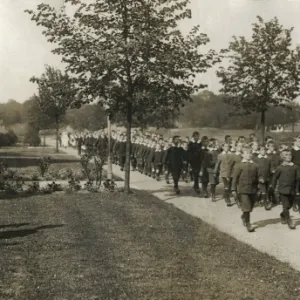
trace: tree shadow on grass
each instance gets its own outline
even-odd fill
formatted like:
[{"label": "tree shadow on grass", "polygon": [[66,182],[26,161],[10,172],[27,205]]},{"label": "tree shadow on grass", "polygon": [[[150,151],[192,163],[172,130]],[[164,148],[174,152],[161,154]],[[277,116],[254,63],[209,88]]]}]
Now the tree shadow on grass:
[{"label": "tree shadow on grass", "polygon": [[39,226],[35,228],[29,229],[16,230],[12,230],[8,231],[0,232],[0,240],[5,239],[11,239],[21,237],[25,237],[39,232],[40,230],[51,229],[62,227],[64,226],[64,224],[61,224],[57,225],[47,225]]}]

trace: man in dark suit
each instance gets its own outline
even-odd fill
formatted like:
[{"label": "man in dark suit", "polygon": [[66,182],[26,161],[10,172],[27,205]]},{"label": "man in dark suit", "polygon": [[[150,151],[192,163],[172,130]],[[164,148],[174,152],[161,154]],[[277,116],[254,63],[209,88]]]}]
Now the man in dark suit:
[{"label": "man in dark suit", "polygon": [[194,181],[194,185],[193,187],[196,193],[200,194],[199,180],[199,176],[201,168],[202,158],[203,157],[202,152],[202,145],[200,141],[200,136],[199,132],[194,132],[191,141],[189,142],[187,152],[188,152],[189,160],[192,171]]},{"label": "man in dark suit", "polygon": [[174,136],[173,139],[173,144],[168,150],[167,156],[166,159],[166,163],[170,166],[170,170],[173,178],[174,185],[174,189],[176,193],[176,194],[180,194],[180,190],[179,189],[178,184],[183,166],[184,152],[183,148],[179,147],[179,136]]}]

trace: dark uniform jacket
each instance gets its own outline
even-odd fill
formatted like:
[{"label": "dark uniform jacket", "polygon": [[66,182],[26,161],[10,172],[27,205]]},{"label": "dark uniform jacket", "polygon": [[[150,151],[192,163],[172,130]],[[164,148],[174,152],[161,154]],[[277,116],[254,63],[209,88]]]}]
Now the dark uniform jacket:
[{"label": "dark uniform jacket", "polygon": [[263,157],[259,155],[255,158],[254,159],[255,162],[258,166],[258,173],[259,179],[263,179],[265,182],[269,182],[271,173],[271,161],[269,157],[267,155]]},{"label": "dark uniform jacket", "polygon": [[183,166],[183,162],[184,152],[183,148],[174,146],[172,146],[172,147],[168,149],[168,151],[166,159],[166,164],[168,164],[171,168],[171,170],[181,170]]},{"label": "dark uniform jacket", "polygon": [[295,147],[293,147],[291,151],[292,155],[292,161],[294,164],[300,168],[300,149],[299,149]]},{"label": "dark uniform jacket", "polygon": [[120,141],[118,146],[117,151],[119,157],[126,156],[126,141]]},{"label": "dark uniform jacket", "polygon": [[193,169],[200,170],[203,156],[202,149],[202,145],[200,141],[196,142],[192,140],[192,141],[189,142],[188,146],[188,150],[187,150],[189,154],[189,161]]},{"label": "dark uniform jacket", "polygon": [[156,150],[154,153],[153,158],[153,162],[155,165],[159,165],[163,164],[163,156],[164,152],[161,150]]},{"label": "dark uniform jacket", "polygon": [[296,193],[299,189],[299,173],[298,168],[294,163],[286,164],[284,163],[277,167],[277,168],[273,177],[272,184],[273,189],[275,189],[278,181],[278,191],[280,194],[291,195],[295,195]]},{"label": "dark uniform jacket", "polygon": [[271,173],[274,173],[277,167],[280,165],[281,161],[280,155],[278,151],[277,153],[276,151],[269,153],[271,152],[267,151],[267,154],[271,161]]},{"label": "dark uniform jacket", "polygon": [[258,166],[252,161],[248,162],[244,162],[243,159],[240,163],[236,164],[233,174],[232,189],[234,191],[236,191],[241,194],[256,194],[258,190]]},{"label": "dark uniform jacket", "polygon": [[211,151],[207,151],[203,152],[206,154],[203,157],[202,167],[201,169],[203,173],[205,169],[209,173],[214,173],[215,169],[214,171],[218,158],[219,152],[216,150],[209,150]]}]

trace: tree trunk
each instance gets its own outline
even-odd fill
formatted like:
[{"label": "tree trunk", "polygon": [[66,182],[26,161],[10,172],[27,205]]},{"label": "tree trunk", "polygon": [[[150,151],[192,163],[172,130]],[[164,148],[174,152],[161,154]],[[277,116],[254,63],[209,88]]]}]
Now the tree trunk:
[{"label": "tree trunk", "polygon": [[46,145],[46,134],[44,131],[43,140],[43,147],[47,146]]},{"label": "tree trunk", "polygon": [[261,113],[261,142],[263,145],[265,138],[265,111],[264,109]]},{"label": "tree trunk", "polygon": [[126,130],[127,128],[126,137],[126,152],[125,171],[125,175],[124,192],[126,193],[130,193],[130,166],[131,146],[131,136],[132,116],[132,104],[129,102],[127,105],[127,117]]},{"label": "tree trunk", "polygon": [[57,120],[56,122],[56,153],[60,152],[59,151],[59,124]]}]

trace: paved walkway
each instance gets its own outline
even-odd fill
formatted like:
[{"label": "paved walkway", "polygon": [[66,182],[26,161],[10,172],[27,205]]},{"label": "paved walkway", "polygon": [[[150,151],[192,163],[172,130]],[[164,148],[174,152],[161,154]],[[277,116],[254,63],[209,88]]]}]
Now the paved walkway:
[{"label": "paved walkway", "polygon": [[[279,260],[288,263],[294,268],[300,271],[300,227],[294,231],[289,230],[287,226],[280,223],[279,215],[281,210],[281,206],[273,208],[271,211],[266,211],[262,208],[255,208],[251,218],[252,224],[257,227],[255,233],[248,233],[242,225],[240,217],[242,212],[235,206],[228,208],[220,197],[214,203],[209,199],[201,198],[192,192],[191,184],[181,183],[181,196],[176,196],[172,189],[172,185],[166,185],[164,181],[160,182],[136,172],[131,172],[131,187],[136,189],[145,190],[162,200],[174,205],[187,213],[197,217],[214,226],[219,230],[228,234],[243,242],[252,246],[258,250],[275,257]],[[119,177],[124,179],[124,172],[120,172],[120,167],[113,165],[113,173]],[[297,226],[300,225],[300,215],[294,212],[290,212]],[[62,150],[69,154],[77,156],[77,150],[70,148]]]}]

